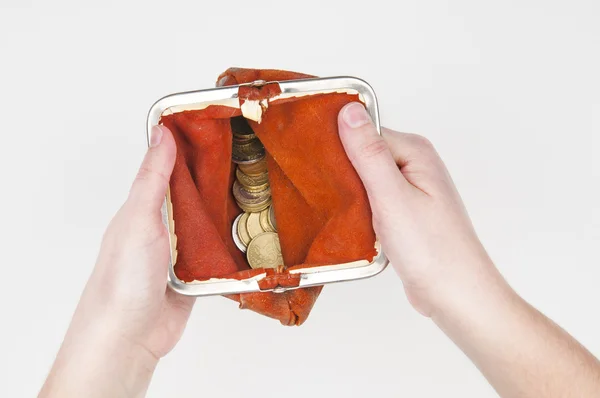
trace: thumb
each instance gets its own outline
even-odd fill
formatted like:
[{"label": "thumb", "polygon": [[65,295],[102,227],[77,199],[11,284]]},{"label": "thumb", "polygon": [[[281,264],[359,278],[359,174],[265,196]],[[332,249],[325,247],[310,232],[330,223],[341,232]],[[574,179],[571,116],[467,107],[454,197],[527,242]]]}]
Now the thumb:
[{"label": "thumb", "polygon": [[160,209],[164,200],[175,161],[176,153],[176,145],[171,131],[166,126],[154,126],[151,131],[150,145],[137,175],[132,185],[129,196],[128,202],[132,202],[135,207],[142,207],[152,212]]},{"label": "thumb", "polygon": [[347,154],[363,183],[367,192],[371,205],[375,211],[378,205],[393,205],[407,182],[398,167],[387,144],[379,134],[363,105],[357,102],[353,102],[343,107],[339,113],[338,120],[340,138]]}]

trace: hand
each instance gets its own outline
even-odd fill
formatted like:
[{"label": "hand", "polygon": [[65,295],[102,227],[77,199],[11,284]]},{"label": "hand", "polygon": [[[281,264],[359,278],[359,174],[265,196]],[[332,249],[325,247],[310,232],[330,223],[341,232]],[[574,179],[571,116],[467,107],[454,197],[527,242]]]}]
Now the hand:
[{"label": "hand", "polygon": [[362,105],[353,102],[342,109],[339,116],[340,137],[349,157],[365,186],[373,213],[373,224],[384,251],[402,280],[408,298],[416,309],[430,317],[439,302],[446,300],[469,283],[482,267],[492,271],[493,267],[476,235],[459,195],[442,161],[429,141],[418,135],[401,133],[386,129],[379,135]]},{"label": "hand", "polygon": [[430,143],[423,137],[384,129],[379,137],[363,105],[354,103],[342,108],[339,117],[340,136],[348,155],[364,184],[372,207],[374,228],[390,261],[402,279],[408,299],[418,311],[428,316],[454,341],[482,372],[502,397],[596,397],[600,388],[600,362],[563,330],[529,305],[509,287],[489,258],[477,237],[457,191],[443,163]]},{"label": "hand", "polygon": [[176,147],[172,134],[166,127],[158,126],[152,129],[151,144],[125,203],[113,219],[105,233],[97,263],[85,289],[62,347],[41,396],[136,396],[144,393],[158,359],[168,353],[180,339],[193,305],[194,299],[176,294],[166,286],[170,250],[167,231],[162,222],[161,209],[176,156]]},{"label": "hand", "polygon": [[166,286],[170,251],[168,232],[162,221],[161,210],[176,157],[176,146],[171,132],[165,126],[156,126],[152,131],[152,142],[130,191],[129,197],[110,224],[104,236],[97,264],[86,290],[90,290],[89,306],[101,305],[116,324],[124,337],[139,345],[159,359],[167,354],[179,340],[193,306],[194,299],[175,293]]}]

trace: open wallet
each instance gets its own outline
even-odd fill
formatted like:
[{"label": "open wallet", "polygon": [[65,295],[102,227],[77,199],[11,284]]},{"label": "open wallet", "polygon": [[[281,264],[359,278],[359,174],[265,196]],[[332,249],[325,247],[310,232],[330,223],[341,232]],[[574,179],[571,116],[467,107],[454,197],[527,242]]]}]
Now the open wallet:
[{"label": "open wallet", "polygon": [[[234,94],[222,100],[191,102],[177,105],[173,100],[159,110],[158,122],[172,130],[177,146],[177,155],[165,208],[171,243],[171,278],[180,293],[194,295],[194,289],[207,288],[210,294],[221,294],[240,303],[240,307],[278,320],[284,325],[300,325],[305,321],[326,282],[361,278],[380,272],[387,262],[378,244],[372,225],[372,214],[364,187],[345,152],[338,134],[338,114],[344,105],[354,101],[365,102],[358,90],[334,89],[283,92],[284,83],[298,80],[297,84],[313,81],[313,76],[285,71],[231,68],[218,77],[217,92],[231,85]],[[339,279],[324,277],[336,272],[347,273]]]}]

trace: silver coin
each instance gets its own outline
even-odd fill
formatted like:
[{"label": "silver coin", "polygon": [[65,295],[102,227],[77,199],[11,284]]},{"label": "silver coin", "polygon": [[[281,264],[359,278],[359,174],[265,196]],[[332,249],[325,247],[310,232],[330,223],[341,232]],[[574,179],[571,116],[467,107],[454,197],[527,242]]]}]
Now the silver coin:
[{"label": "silver coin", "polygon": [[274,230],[277,231],[277,227],[274,210],[273,205],[271,205],[269,211],[269,220]]},{"label": "silver coin", "polygon": [[245,213],[240,213],[235,219],[233,223],[232,230],[232,237],[235,244],[238,249],[244,253],[245,253],[247,249],[246,247],[239,237],[237,231],[237,227],[240,219],[244,214]]}]

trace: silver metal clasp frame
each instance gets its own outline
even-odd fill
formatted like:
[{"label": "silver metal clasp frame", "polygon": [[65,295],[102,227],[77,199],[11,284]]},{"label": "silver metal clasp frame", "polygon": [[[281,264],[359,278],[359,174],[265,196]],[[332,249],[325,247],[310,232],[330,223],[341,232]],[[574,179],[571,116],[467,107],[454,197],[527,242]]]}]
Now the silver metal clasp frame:
[{"label": "silver metal clasp frame", "polygon": [[252,87],[261,87],[267,84],[268,83],[264,80],[255,80],[255,81],[248,84]]},{"label": "silver metal clasp frame", "polygon": [[[281,90],[281,95],[296,97],[337,92],[358,94],[370,115],[379,133],[381,133],[377,101],[374,91],[368,83],[355,77],[331,77],[274,82],[257,81],[246,84],[172,94],[159,99],[150,109],[147,120],[147,140],[149,144],[151,128],[159,123],[161,116],[167,112],[175,113],[184,109],[200,109],[211,104],[224,104],[230,101],[237,101],[239,86],[261,86],[271,83],[278,83]],[[378,241],[374,243],[378,253],[372,262],[361,261],[345,264],[335,264],[290,271],[301,274],[299,288],[371,277],[381,272],[389,263]],[[173,254],[171,256],[168,275],[168,285],[178,293],[191,296],[203,296],[268,291],[260,289],[258,283],[265,275],[261,275],[245,280],[228,279],[222,278],[187,283],[178,279],[174,272]],[[169,203],[166,199],[163,208],[163,221],[168,229],[172,218]],[[270,291],[280,293],[290,288],[276,287]],[[170,232],[170,244],[173,249],[176,244]]]}]

